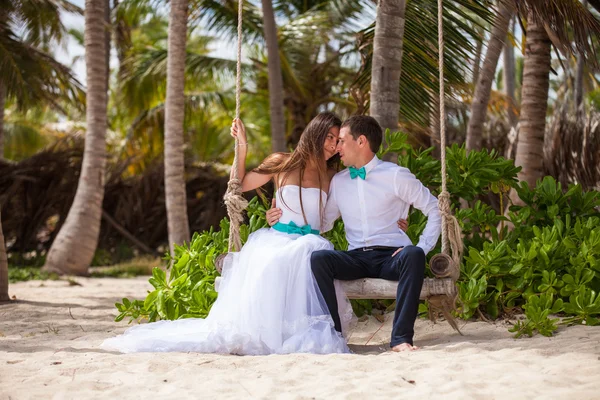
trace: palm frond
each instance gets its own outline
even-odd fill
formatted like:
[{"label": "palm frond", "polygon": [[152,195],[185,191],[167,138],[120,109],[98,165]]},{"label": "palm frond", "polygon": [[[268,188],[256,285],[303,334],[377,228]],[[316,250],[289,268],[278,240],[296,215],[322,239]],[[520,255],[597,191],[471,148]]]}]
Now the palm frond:
[{"label": "palm frond", "polygon": [[[233,39],[237,38],[237,27],[238,1],[196,0],[192,5],[189,20],[189,26],[200,26],[207,30],[217,32],[224,39]],[[248,1],[243,2],[243,18],[242,29],[245,42],[255,42],[263,40],[263,35],[262,14],[259,8],[255,5]]]},{"label": "palm frond", "polygon": [[34,45],[47,45],[54,40],[61,41],[66,30],[62,23],[61,16],[61,12],[75,13],[83,16],[83,10],[75,4],[65,0],[15,0],[5,7],[2,3],[1,7],[8,17],[7,19],[10,24],[21,32],[20,36],[27,42]]},{"label": "palm frond", "polygon": [[[164,101],[166,86],[167,60],[167,50],[163,48],[145,48],[138,52],[130,54],[125,60],[122,78],[122,97],[123,105],[130,108],[136,114],[149,109]],[[227,80],[234,76],[236,69],[236,61],[217,58],[188,51],[186,57],[186,88],[197,86],[201,82],[223,79]],[[241,71],[247,77],[251,68],[244,64]]]},{"label": "palm frond", "polygon": [[56,108],[61,109],[60,101],[64,101],[72,104],[82,109],[85,101],[84,91],[82,85],[74,76],[71,69],[57,61],[50,55],[25,42],[19,41],[6,24],[0,23],[0,74],[7,89],[7,96],[14,99],[19,109],[26,109],[40,103],[51,104]]},{"label": "palm frond", "polygon": [[[400,115],[402,120],[421,124],[427,126],[432,109],[435,105],[439,86],[438,81],[439,68],[438,63],[437,1],[430,0],[408,1],[406,7],[402,65],[400,83]],[[469,75],[475,48],[474,43],[480,39],[480,28],[489,29],[493,17],[486,0],[456,0],[445,2],[444,13],[445,60],[444,71],[444,78],[451,96],[454,87],[465,84],[465,77]],[[363,58],[363,65],[353,85],[364,93],[370,90],[372,44],[374,33],[374,23],[359,34],[359,45]]]},{"label": "palm frond", "polygon": [[16,123],[7,122],[4,126],[5,144],[4,155],[8,160],[19,161],[32,155],[39,151],[49,143],[48,139],[42,135],[38,128],[29,124],[25,121],[20,121]]},{"label": "palm frond", "polygon": [[[600,21],[577,0],[528,0],[517,3],[521,15],[525,18],[530,10],[534,19],[545,27],[555,46],[568,52],[582,55],[586,61],[596,67],[600,65],[593,42],[599,43],[600,38]],[[597,2],[589,2],[594,6],[598,6]]]}]

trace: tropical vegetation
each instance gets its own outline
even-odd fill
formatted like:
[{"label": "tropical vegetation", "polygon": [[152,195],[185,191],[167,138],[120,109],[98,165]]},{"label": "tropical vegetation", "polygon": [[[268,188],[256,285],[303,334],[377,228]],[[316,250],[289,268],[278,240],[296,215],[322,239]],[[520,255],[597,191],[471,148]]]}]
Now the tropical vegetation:
[{"label": "tropical vegetation", "polygon": [[[399,0],[374,2],[363,0],[243,1],[243,38],[241,114],[249,133],[249,166],[258,164],[271,151],[293,150],[305,126],[319,111],[333,110],[343,118],[353,114],[372,114],[388,131],[381,155],[411,169],[435,194],[440,191],[440,116],[446,120],[449,185],[454,212],[461,224],[465,249],[458,286],[460,317],[494,319],[524,310],[525,318],[515,325],[515,334],[552,333],[559,322],[596,324],[598,316],[598,191],[600,187],[600,81],[597,74],[600,30],[599,0],[443,0],[445,115],[439,116],[439,94],[437,0]],[[155,268],[151,280],[155,290],[144,300],[123,300],[119,318],[177,318],[206,315],[214,299],[215,257],[226,251],[228,224],[221,201],[234,151],[228,128],[235,114],[236,54],[238,1],[86,0],[84,5],[71,0],[0,0],[0,228],[0,302],[8,299],[8,266],[44,266],[43,272],[23,272],[22,276],[87,275],[92,265],[117,263],[140,254],[167,254],[164,264],[168,269]],[[74,57],[73,64],[85,63],[85,77],[77,78],[72,66],[57,61],[58,49],[68,43],[85,47],[85,61]],[[264,226],[265,199],[252,199],[242,237]],[[425,221],[417,211],[410,213],[409,236],[416,238]],[[394,306],[388,302],[355,302],[357,313]],[[327,236],[340,250],[346,246],[341,222]],[[83,29],[67,28],[63,22],[67,14],[83,17]],[[553,321],[551,313],[567,317]]]}]

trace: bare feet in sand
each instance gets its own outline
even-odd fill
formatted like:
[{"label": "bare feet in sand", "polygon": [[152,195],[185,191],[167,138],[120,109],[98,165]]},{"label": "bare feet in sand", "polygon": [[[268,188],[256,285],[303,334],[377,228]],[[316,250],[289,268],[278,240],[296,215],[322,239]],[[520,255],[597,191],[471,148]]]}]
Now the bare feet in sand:
[{"label": "bare feet in sand", "polygon": [[402,343],[398,345],[397,345],[392,348],[392,351],[397,352],[414,351],[419,349],[419,347],[412,345],[408,343]]}]

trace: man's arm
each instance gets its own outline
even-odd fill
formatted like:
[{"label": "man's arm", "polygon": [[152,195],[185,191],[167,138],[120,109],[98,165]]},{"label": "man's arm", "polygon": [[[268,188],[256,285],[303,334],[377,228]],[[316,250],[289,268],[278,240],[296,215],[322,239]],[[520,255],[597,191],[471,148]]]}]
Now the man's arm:
[{"label": "man's arm", "polygon": [[270,209],[266,211],[266,217],[267,223],[271,226],[275,225],[279,220],[282,214],[282,210],[281,209],[276,207],[276,201],[275,196],[272,200]]},{"label": "man's arm", "polygon": [[325,208],[324,212],[323,225],[321,228],[322,233],[326,232],[332,229],[336,220],[340,217],[341,214],[339,208],[336,197],[335,189],[336,185],[335,184],[336,179],[335,176],[331,179],[329,191]]},{"label": "man's arm", "polygon": [[426,254],[435,247],[441,231],[441,216],[439,212],[437,199],[432,195],[427,187],[426,187],[411,173],[407,169],[399,168],[396,172],[395,181],[394,179],[396,195],[404,201],[423,212],[427,217],[427,223],[423,232],[419,239],[417,246],[423,249]]}]

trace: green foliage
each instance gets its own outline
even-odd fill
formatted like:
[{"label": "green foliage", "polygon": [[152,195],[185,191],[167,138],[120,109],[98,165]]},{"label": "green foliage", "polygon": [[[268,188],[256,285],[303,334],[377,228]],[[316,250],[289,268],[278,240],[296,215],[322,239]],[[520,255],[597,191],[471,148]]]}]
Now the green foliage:
[{"label": "green foliage", "polygon": [[[472,151],[467,153],[463,146],[454,145],[447,149],[448,190],[451,194],[453,209],[463,232],[465,250],[458,287],[460,302],[459,315],[466,319],[484,313],[495,320],[499,315],[524,307],[527,319],[518,323],[514,331],[518,335],[540,333],[548,335],[556,329],[557,322],[548,318],[549,313],[563,312],[572,316],[563,322],[596,324],[595,292],[600,291],[600,213],[600,193],[595,191],[585,192],[577,185],[571,185],[566,191],[551,177],[545,177],[533,190],[525,183],[517,184],[516,175],[520,169],[510,160],[503,159],[494,151]],[[435,194],[439,194],[441,183],[440,162],[431,156],[432,149],[418,150],[407,144],[407,135],[400,132],[391,133],[385,134],[386,146],[379,154],[394,152],[399,154],[398,164],[408,168]],[[524,205],[510,207],[507,219],[481,200],[489,196],[498,196],[502,204],[511,188],[515,188]],[[426,224],[426,219],[420,211],[412,210],[408,217],[409,223],[408,236],[415,242]],[[470,207],[459,208],[460,200],[466,200]],[[549,304],[548,297],[556,298],[555,303]],[[509,232],[506,222],[515,227]],[[440,252],[438,246],[430,255]]]},{"label": "green foliage", "polygon": [[564,311],[568,314],[574,316],[569,318],[565,319],[564,323],[584,323],[591,326],[598,325],[600,321],[597,316],[600,315],[600,294],[597,294],[595,291],[588,288],[581,288],[576,294],[572,294],[569,298],[569,302],[564,304]]},{"label": "green foliage", "polygon": [[[517,184],[517,174],[521,168],[515,166],[512,160],[503,159],[494,149],[490,152],[485,150],[467,152],[464,146],[454,144],[446,150],[448,179],[447,186],[454,206],[458,206],[460,199],[472,201],[489,192],[497,193],[501,192],[505,193]],[[439,194],[441,187],[441,163],[431,155],[433,148],[425,149],[415,149],[407,143],[407,134],[400,132],[391,133],[387,130],[385,136],[385,150],[381,149],[378,154],[380,157],[389,152],[399,153],[398,164],[409,169],[426,186],[435,194]]]},{"label": "green foliage", "polygon": [[545,336],[552,336],[553,332],[557,329],[557,323],[558,319],[554,318],[549,318],[550,313],[555,314],[559,312],[563,309],[563,302],[560,298],[553,302],[553,296],[550,294],[544,294],[540,295],[532,295],[527,299],[527,303],[523,306],[526,318],[517,322],[513,328],[509,329],[510,332],[514,332],[517,338],[525,334],[531,337],[537,332]]},{"label": "green foliage", "polygon": [[467,248],[472,247],[480,249],[489,238],[493,240],[499,240],[499,238],[505,237],[507,233],[507,226],[498,231],[497,227],[500,222],[508,219],[497,213],[493,208],[479,200],[477,200],[471,208],[458,209],[454,211],[464,236],[464,243]]},{"label": "green foliage", "polygon": [[13,283],[17,282],[33,280],[56,280],[60,277],[54,273],[50,273],[43,271],[38,267],[9,267],[8,271],[9,283]]},{"label": "green foliage", "polygon": [[153,268],[162,265],[162,261],[160,258],[148,256],[142,256],[108,267],[90,269],[90,276],[102,278],[102,277],[127,278],[144,275],[151,275]]},{"label": "green foliage", "polygon": [[[167,319],[172,320],[191,317],[202,318],[206,317],[218,295],[214,287],[215,279],[219,274],[215,267],[216,256],[227,252],[228,248],[229,222],[226,218],[220,222],[220,230],[216,231],[212,228],[208,231],[194,234],[190,243],[182,246],[176,246],[174,257],[164,257],[170,266],[169,275],[161,268],[155,267],[152,271],[152,277],[148,280],[154,288],[144,300],[131,300],[124,298],[121,303],[116,303],[119,314],[114,321],[120,321],[127,317],[133,320],[146,319],[151,322],[161,319]],[[250,201],[247,209],[249,223],[241,226],[240,231],[242,242],[246,241],[250,233],[267,226],[265,215],[267,204],[256,197]]]},{"label": "green foliage", "polygon": [[217,255],[227,251],[228,222],[224,219],[221,223],[221,230],[217,232],[212,230],[200,234],[195,232],[189,245],[175,247],[175,253],[172,258],[165,257],[171,265],[169,277],[162,268],[155,267],[152,272],[152,276],[149,281],[154,288],[147,296],[145,301],[124,299],[122,303],[117,303],[116,306],[120,313],[114,320],[118,321],[130,316],[130,321],[144,318],[151,322],[161,319],[168,319],[172,320],[189,317],[206,317],[217,295],[214,289],[214,281],[218,274],[213,263]]},{"label": "green foliage", "polygon": [[348,243],[346,239],[344,227],[343,223],[340,219],[335,222],[334,227],[330,231],[326,232],[323,236],[330,241],[331,241],[334,246],[335,250],[346,251],[348,248]]},{"label": "green foliage", "polygon": [[[503,314],[511,314],[523,308],[526,318],[518,322],[512,330],[517,337],[536,334],[551,335],[560,324],[584,323],[590,325],[598,324],[600,311],[600,257],[600,193],[595,191],[585,192],[575,184],[565,190],[552,177],[545,177],[533,190],[525,184],[517,185],[516,176],[519,169],[493,152],[481,151],[466,152],[463,147],[453,146],[448,151],[449,188],[455,212],[464,234],[465,252],[461,266],[461,277],[457,283],[460,303],[458,315],[465,319],[486,315],[493,319]],[[151,320],[206,316],[215,299],[214,280],[217,274],[214,268],[214,257],[227,251],[228,221],[223,219],[220,231],[210,231],[195,235],[189,246],[178,247],[172,260],[173,266],[168,280],[163,270],[155,269],[151,282],[155,288],[144,301],[125,301],[117,306],[120,312],[118,320],[128,316],[133,319],[144,318]],[[405,134],[386,132],[387,147],[379,155],[389,151],[399,153],[399,164],[408,168],[435,193],[439,193],[441,180],[438,161],[431,156],[431,149],[415,150],[407,144]],[[248,223],[240,228],[242,239],[246,240],[249,234],[266,226],[265,215],[268,204],[255,197],[248,206]],[[507,219],[481,200],[491,196],[499,196],[502,200],[514,186],[525,204],[511,207]],[[415,243],[425,226],[426,218],[419,210],[410,210],[408,235]],[[393,301],[352,300],[355,314],[370,313],[374,308],[385,309],[393,307]],[[342,221],[337,221],[333,229],[325,235],[339,251],[348,247]],[[461,199],[469,201],[471,207],[458,209]],[[562,322],[549,316],[557,313],[565,314]],[[439,244],[428,256],[441,251]],[[503,223],[509,223],[515,227],[510,231]]]}]

